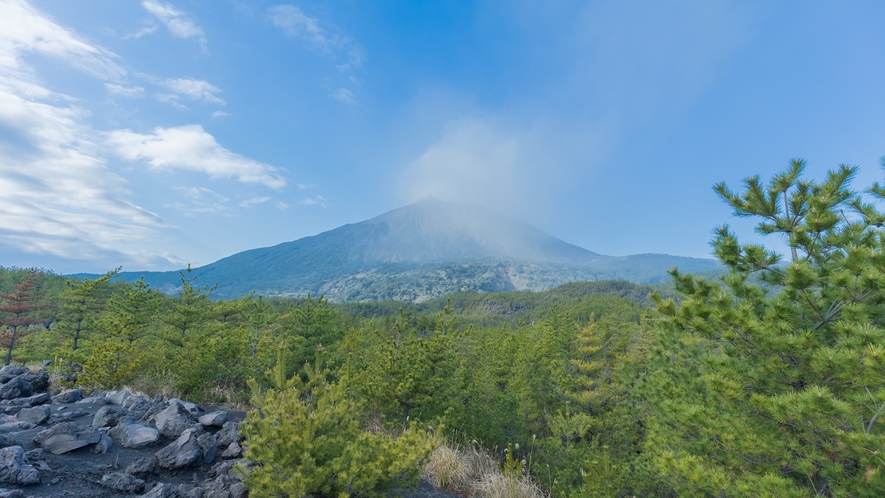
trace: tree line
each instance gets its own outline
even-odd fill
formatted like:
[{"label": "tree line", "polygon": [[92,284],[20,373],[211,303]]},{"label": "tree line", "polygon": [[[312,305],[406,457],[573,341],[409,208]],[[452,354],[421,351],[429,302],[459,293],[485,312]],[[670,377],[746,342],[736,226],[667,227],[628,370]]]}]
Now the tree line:
[{"label": "tree line", "polygon": [[[54,308],[24,310],[13,320],[14,296],[34,292],[26,281],[61,278],[24,270],[6,270],[1,312],[11,340],[3,342],[12,361],[34,362],[50,359],[69,383],[105,387],[132,386],[150,392],[164,391],[201,400],[247,402],[254,408],[244,426],[248,455],[257,463],[247,482],[258,495],[285,496],[349,494],[371,496],[413,479],[421,462],[440,444],[478,446],[495,455],[504,471],[525,476],[554,496],[882,496],[885,492],[882,416],[885,411],[885,265],[884,214],[876,207],[885,197],[885,188],[876,183],[861,193],[850,188],[857,169],[842,165],[820,181],[805,179],[803,160],[766,182],[751,176],[737,192],[720,183],[714,190],[741,217],[758,219],[757,232],[781,238],[786,255],[759,244],[744,244],[726,224],[716,229],[713,250],[727,270],[722,276],[701,278],[674,271],[671,290],[614,282],[579,283],[540,293],[460,294],[425,304],[373,303],[333,305],[321,297],[270,299],[252,295],[226,301],[210,299],[214,289],[182,272],[182,288],[176,296],[161,295],[142,281],[122,283],[111,272],[97,279],[66,280],[53,296]],[[47,326],[37,319],[51,310],[54,322]]]}]

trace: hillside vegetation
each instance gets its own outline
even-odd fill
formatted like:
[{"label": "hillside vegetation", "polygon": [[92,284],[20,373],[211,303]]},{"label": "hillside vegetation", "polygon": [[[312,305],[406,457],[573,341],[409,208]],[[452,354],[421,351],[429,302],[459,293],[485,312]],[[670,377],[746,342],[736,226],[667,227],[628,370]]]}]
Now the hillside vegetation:
[{"label": "hillside vegetation", "polygon": [[[422,471],[435,484],[487,496],[885,496],[885,431],[881,422],[885,407],[885,217],[871,202],[885,199],[885,188],[875,184],[863,195],[849,189],[855,169],[842,166],[818,182],[802,178],[804,162],[794,161],[788,170],[765,183],[753,176],[738,193],[718,184],[716,191],[738,216],[755,218],[760,232],[782,237],[790,252],[784,257],[760,245],[743,244],[726,225],[718,228],[712,245],[727,274],[705,278],[672,270],[672,286],[647,286],[624,281],[576,282],[542,292],[460,292],[411,304],[392,301],[334,304],[322,297],[210,299],[213,289],[189,272],[179,275],[180,293],[168,297],[144,283],[115,280],[112,275],[57,286],[58,277],[20,269],[2,271],[2,318],[9,324],[11,302],[33,305],[21,314],[36,320],[3,336],[15,362],[52,361],[57,374],[70,384],[110,388],[124,386],[209,401],[248,403],[253,409],[243,427],[247,456],[254,464],[245,481],[257,496],[384,496],[390,489],[410,485]],[[41,280],[47,290],[42,297],[22,283]],[[48,329],[36,318],[56,320]]]},{"label": "hillside vegetation", "polygon": [[[192,270],[201,282],[218,283],[214,297],[236,298],[253,291],[264,296],[297,297],[322,294],[332,302],[363,302],[381,300],[419,302],[459,291],[500,292],[515,290],[543,291],[571,281],[621,279],[639,283],[654,283],[668,280],[667,270],[676,267],[694,273],[722,271],[714,260],[649,254],[615,257],[601,255],[559,240],[527,224],[479,207],[428,199],[359,223],[346,225],[327,232],[270,247],[248,250]],[[178,272],[122,272],[119,277],[132,282],[142,278],[154,288],[173,295],[182,289]],[[80,275],[93,279],[97,275]]]}]

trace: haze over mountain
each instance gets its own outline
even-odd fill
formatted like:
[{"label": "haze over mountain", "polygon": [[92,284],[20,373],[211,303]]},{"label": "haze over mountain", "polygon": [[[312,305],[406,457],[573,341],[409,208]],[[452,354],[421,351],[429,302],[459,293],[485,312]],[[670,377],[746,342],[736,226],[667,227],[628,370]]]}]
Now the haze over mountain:
[{"label": "haze over mountain", "polygon": [[[268,296],[320,294],[337,301],[388,299],[419,301],[460,290],[493,291],[547,289],[568,281],[620,278],[637,282],[655,282],[667,278],[666,271],[676,265],[685,271],[702,272],[715,270],[718,264],[712,260],[648,254],[622,257],[604,256],[565,242],[522,222],[493,212],[480,206],[457,204],[431,198],[393,210],[371,219],[275,246],[244,251],[193,270],[199,284],[218,282],[217,296],[228,298],[241,296],[252,291]],[[122,277],[130,281],[144,276],[146,281],[166,292],[174,292],[180,284],[179,272],[123,272]]]}]

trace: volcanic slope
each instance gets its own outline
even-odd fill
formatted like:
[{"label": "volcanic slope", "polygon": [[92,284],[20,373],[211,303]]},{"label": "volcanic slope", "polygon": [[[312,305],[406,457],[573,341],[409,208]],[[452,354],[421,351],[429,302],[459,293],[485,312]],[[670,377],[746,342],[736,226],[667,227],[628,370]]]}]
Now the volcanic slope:
[{"label": "volcanic slope", "polygon": [[[565,242],[522,222],[477,206],[451,203],[433,198],[393,210],[363,222],[345,225],[323,233],[270,247],[247,250],[193,270],[199,283],[219,284],[215,296],[227,298],[239,297],[252,291],[268,296],[324,295],[331,300],[344,302],[389,299],[418,302],[456,291],[479,291],[542,290],[574,280],[624,279],[639,283],[653,283],[667,278],[666,271],[675,266],[686,272],[715,272],[719,266],[712,260],[652,254],[617,257],[604,256]],[[124,272],[121,276],[129,281],[143,277],[156,288],[172,294],[181,285],[179,272]]]}]

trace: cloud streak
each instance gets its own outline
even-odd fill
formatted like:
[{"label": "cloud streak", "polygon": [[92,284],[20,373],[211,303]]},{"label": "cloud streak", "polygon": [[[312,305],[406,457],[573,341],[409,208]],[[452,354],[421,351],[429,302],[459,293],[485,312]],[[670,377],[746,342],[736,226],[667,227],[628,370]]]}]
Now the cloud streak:
[{"label": "cloud streak", "polygon": [[[172,4],[155,0],[142,0],[141,6],[166,26],[171,35],[177,38],[184,39],[194,38],[204,50],[206,49],[207,39],[202,28],[193,21],[183,12],[175,8]],[[148,34],[153,32],[146,29],[138,33]],[[135,37],[142,36],[141,34]]]},{"label": "cloud streak", "polygon": [[118,130],[108,133],[106,142],[113,152],[122,158],[131,161],[142,161],[155,170],[170,170],[179,169],[204,173],[213,178],[233,178],[241,182],[262,184],[273,189],[280,189],[286,185],[285,179],[278,175],[276,168],[232,152],[222,146],[198,124],[169,128],[157,127],[150,133],[142,134],[127,130]]},{"label": "cloud streak", "polygon": [[106,82],[110,91],[120,88],[127,72],[119,66],[113,53],[89,44],[44,16],[24,1],[0,2],[0,192],[0,240],[18,250],[86,260],[114,257],[116,261],[155,260],[154,256],[126,248],[134,241],[143,240],[165,224],[157,215],[129,201],[125,180],[108,169],[93,139],[95,132],[82,122],[87,112],[71,104],[71,98],[57,94],[38,83],[34,70],[22,60],[23,53],[40,53]]}]

